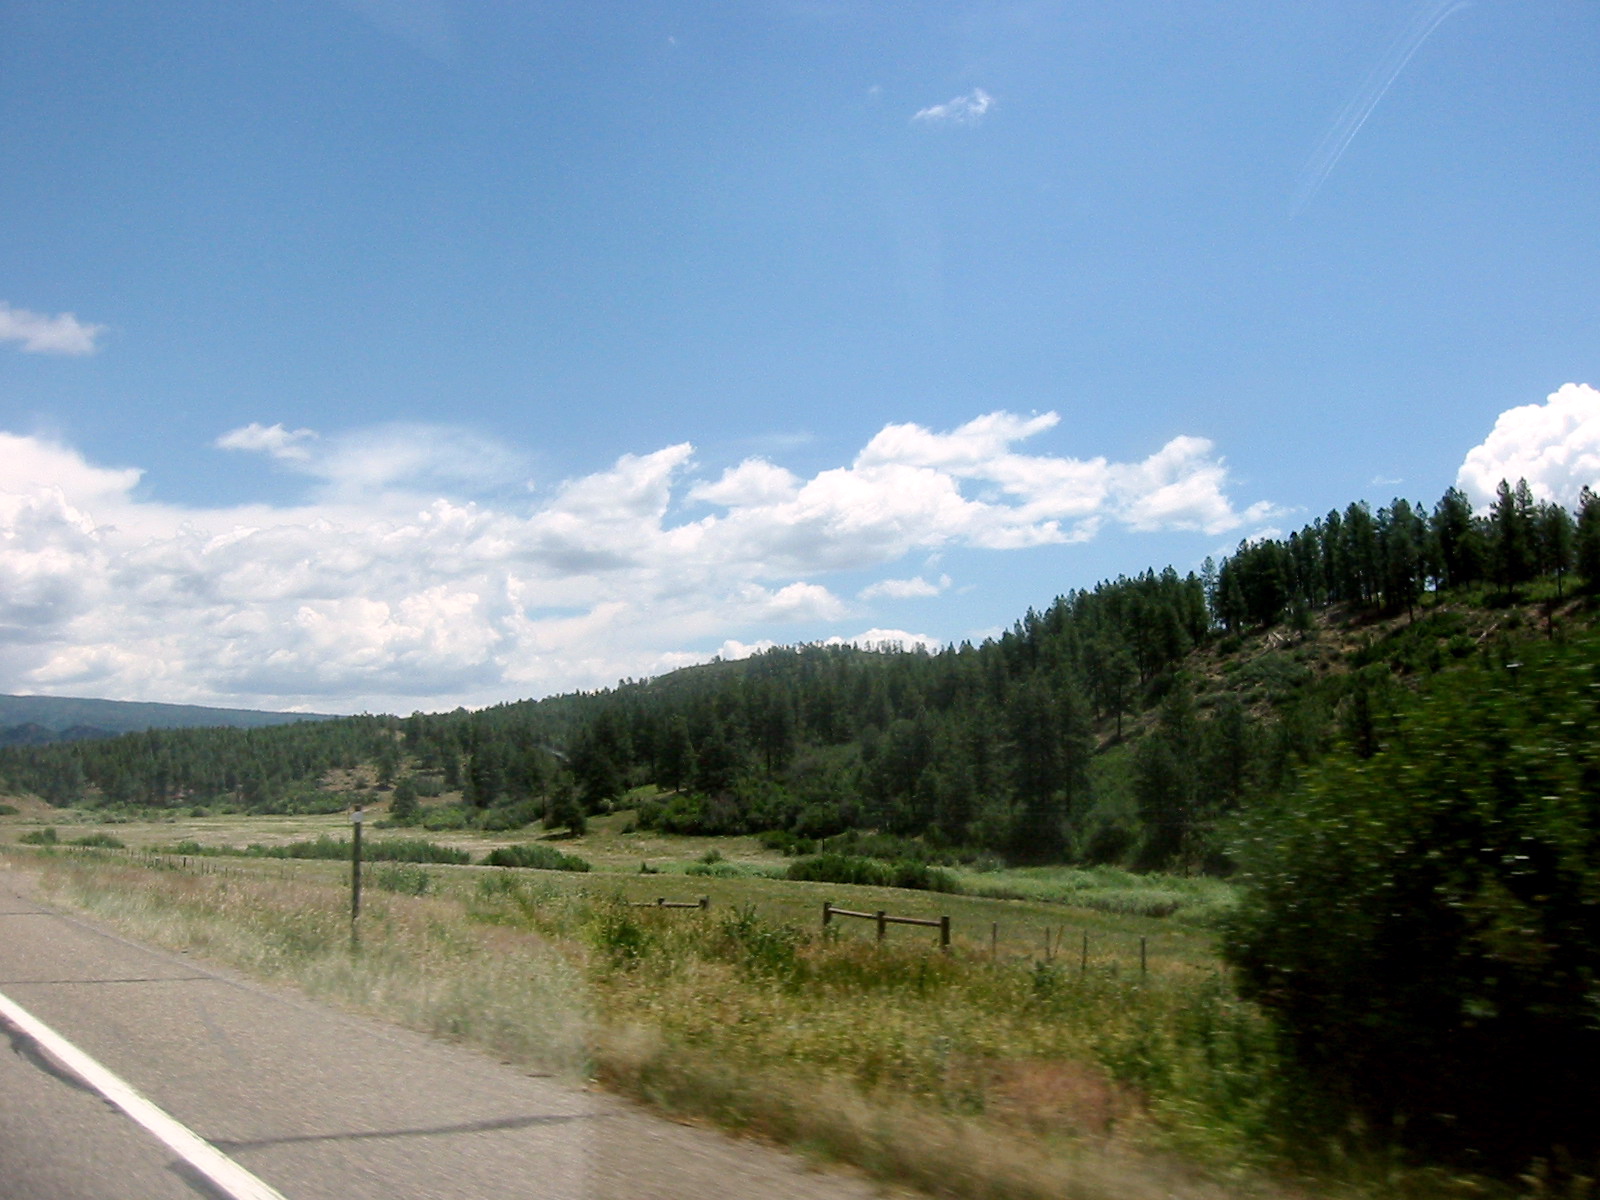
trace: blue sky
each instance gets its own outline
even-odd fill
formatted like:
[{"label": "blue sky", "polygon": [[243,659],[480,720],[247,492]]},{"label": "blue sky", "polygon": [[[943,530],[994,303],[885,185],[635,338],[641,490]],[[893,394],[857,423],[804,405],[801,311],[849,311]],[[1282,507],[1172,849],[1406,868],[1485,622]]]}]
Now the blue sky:
[{"label": "blue sky", "polygon": [[1599,478],[1600,256],[1600,6],[1588,0],[1379,3],[482,4],[453,0],[360,0],[213,5],[0,3],[0,690],[345,711],[435,709],[597,686],[769,642],[912,634],[935,643],[985,636],[1067,589],[1170,562],[1185,570],[1255,534],[1288,529],[1357,498],[1423,500],[1514,468],[1562,499]]}]

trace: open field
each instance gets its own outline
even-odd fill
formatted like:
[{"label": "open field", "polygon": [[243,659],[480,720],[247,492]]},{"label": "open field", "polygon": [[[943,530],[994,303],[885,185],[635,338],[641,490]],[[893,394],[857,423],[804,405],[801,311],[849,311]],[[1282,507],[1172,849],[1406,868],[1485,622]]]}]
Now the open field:
[{"label": "open field", "polygon": [[[588,837],[554,843],[595,863],[591,874],[407,864],[393,878],[370,866],[357,953],[350,944],[347,865],[336,861],[147,854],[138,849],[190,839],[212,848],[344,834],[345,817],[203,817],[101,826],[70,824],[67,813],[23,813],[0,819],[0,855],[43,872],[52,895],[144,939],[188,950],[438,1035],[471,1042],[527,1066],[591,1077],[670,1112],[784,1142],[931,1193],[956,1197],[1417,1197],[1485,1195],[1484,1185],[1321,1152],[1287,1116],[1277,1053],[1257,1013],[1234,999],[1200,916],[1220,902],[1212,884],[1069,870],[970,872],[962,883],[1037,896],[1074,895],[1087,905],[776,880],[785,861],[749,839],[691,839],[629,833],[624,818],[596,820]],[[935,929],[891,927],[884,945],[873,945],[873,922],[836,920],[825,937],[819,922],[823,900],[863,911],[952,918],[954,951],[940,954]],[[83,830],[108,829],[129,845],[127,852],[7,845],[49,817],[64,842]],[[1141,892],[1184,895],[1193,892],[1192,923],[1127,911]],[[431,834],[476,856],[522,837]],[[657,910],[639,905],[709,896],[708,910]],[[1146,939],[1148,972],[1139,971],[1139,938]],[[372,830],[373,839],[416,832]],[[698,864],[723,873],[687,875]]]},{"label": "open field", "polygon": [[[631,901],[710,899],[713,908],[750,907],[764,918],[808,930],[819,928],[822,904],[922,918],[951,917],[953,942],[968,948],[1016,958],[1082,965],[1086,935],[1090,965],[1107,970],[1138,970],[1140,938],[1152,969],[1173,963],[1204,972],[1216,969],[1208,924],[1227,905],[1228,886],[1215,880],[1136,876],[1116,869],[1033,868],[955,872],[967,894],[955,895],[829,883],[773,880],[791,861],[762,847],[755,838],[683,837],[633,829],[629,813],[593,818],[587,836],[548,843],[592,863],[596,874],[588,877],[549,873],[547,887],[591,892],[600,884]],[[38,808],[0,819],[0,847],[42,827],[55,828],[62,842],[98,833],[109,833],[131,850],[167,848],[190,841],[210,850],[282,845],[322,837],[349,838],[346,815],[266,815],[232,814],[198,817],[176,814],[104,825],[94,813]],[[536,830],[491,835],[470,830],[426,833],[413,829],[369,828],[367,842],[414,836],[467,852],[476,863],[495,848],[538,839]],[[895,942],[932,942],[936,930],[891,926],[888,937]],[[835,922],[842,938],[873,938],[873,923],[842,919]],[[270,860],[253,868],[274,877],[289,877],[282,860]],[[429,865],[437,886],[447,885],[455,869]],[[250,860],[229,858],[231,869],[246,870]],[[344,876],[341,868],[324,868],[329,877]],[[1170,917],[1144,916],[1171,908]]]}]

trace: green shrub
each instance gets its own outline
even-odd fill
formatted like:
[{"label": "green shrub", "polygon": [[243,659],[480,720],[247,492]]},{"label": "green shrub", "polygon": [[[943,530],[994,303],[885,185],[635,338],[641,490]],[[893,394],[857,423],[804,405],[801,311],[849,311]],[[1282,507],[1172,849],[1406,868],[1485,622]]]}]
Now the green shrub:
[{"label": "green shrub", "polygon": [[8,803],[0,803],[0,816],[17,815],[20,810],[15,806]]},{"label": "green shrub", "polygon": [[592,944],[609,958],[613,965],[624,968],[632,967],[649,954],[658,943],[656,936],[642,924],[632,909],[621,898],[597,907],[588,926],[588,937]]},{"label": "green shrub", "polygon": [[323,791],[308,783],[301,782],[293,785],[283,793],[262,796],[245,805],[247,811],[258,814],[283,815],[324,815],[342,812],[348,807],[348,798],[343,795]]},{"label": "green shrub", "polygon": [[470,814],[461,805],[447,804],[423,808],[421,812],[421,824],[424,829],[430,831],[453,831],[467,828],[470,822]]},{"label": "green shrub", "polygon": [[791,857],[816,853],[816,844],[813,839],[799,836],[787,830],[766,830],[757,835],[757,841],[766,849]]},{"label": "green shrub", "polygon": [[501,832],[524,828],[540,818],[541,813],[538,806],[531,800],[517,803],[498,805],[489,809],[481,814],[477,823],[478,827],[487,832]]},{"label": "green shrub", "polygon": [[725,862],[708,863],[704,862],[697,862],[688,866],[685,870],[685,875],[692,876],[724,878],[742,877],[748,874],[746,870],[733,863]]},{"label": "green shrub", "polygon": [[663,801],[651,801],[641,804],[636,812],[639,827],[686,836],[728,836],[749,833],[750,823],[737,798],[731,795],[705,796],[676,794]]},{"label": "green shrub", "polygon": [[19,842],[37,845],[56,845],[59,840],[58,833],[54,827],[45,827],[45,828],[20,835]]},{"label": "green shrub", "polygon": [[954,859],[953,855],[937,852],[921,841],[886,833],[849,830],[828,838],[818,844],[818,850],[823,853],[833,853],[874,858],[890,862],[912,861],[949,865]]},{"label": "green shrub", "polygon": [[1600,899],[1600,777],[1600,638],[1590,635],[1569,647],[1529,648],[1519,679],[1485,668],[1439,676],[1424,698],[1398,710],[1392,736],[1367,759],[1352,751],[1325,762],[1284,802],[1241,828],[1243,901],[1227,927],[1226,948],[1246,994],[1271,1012],[1287,1048],[1325,1094],[1359,1112],[1370,1128],[1395,1131],[1414,1148],[1516,1171],[1540,1155],[1591,1163],[1600,1152],[1600,1021],[1600,943],[1594,914]]},{"label": "green shrub", "polygon": [[1130,857],[1138,841],[1138,835],[1128,823],[1114,818],[1108,818],[1095,822],[1082,842],[1080,852],[1081,860],[1090,865],[1111,864],[1122,862]]},{"label": "green shrub", "polygon": [[522,843],[513,846],[498,848],[490,852],[485,861],[486,865],[505,867],[586,872],[591,870],[590,864],[582,858],[564,853],[544,843]]},{"label": "green shrub", "polygon": [[409,863],[388,863],[376,870],[372,876],[374,885],[381,889],[401,894],[419,896],[427,894],[432,888],[433,880],[431,875],[420,866]]},{"label": "green shrub", "polygon": [[724,915],[718,925],[715,939],[709,948],[720,957],[741,967],[750,974],[758,976],[793,977],[799,970],[798,950],[806,938],[794,927],[765,920],[750,906],[745,904]]},{"label": "green shrub", "polygon": [[954,875],[944,869],[906,860],[887,862],[871,858],[833,853],[826,853],[799,859],[789,865],[785,875],[788,879],[925,890],[956,894],[962,890]]},{"label": "green shrub", "polygon": [[[467,852],[421,839],[383,839],[363,843],[363,859],[374,862],[385,861],[466,864],[471,860]],[[349,860],[353,853],[349,839],[332,838],[325,834],[313,840],[270,846],[252,845],[248,852],[255,856],[275,858],[328,860]]]},{"label": "green shrub", "polygon": [[120,849],[125,848],[125,844],[119,839],[111,835],[101,832],[96,832],[73,839],[71,844],[84,847],[112,849]]},{"label": "green shrub", "polygon": [[415,823],[419,815],[418,793],[412,778],[408,776],[400,780],[395,784],[389,807],[389,819],[394,825],[403,826]]}]

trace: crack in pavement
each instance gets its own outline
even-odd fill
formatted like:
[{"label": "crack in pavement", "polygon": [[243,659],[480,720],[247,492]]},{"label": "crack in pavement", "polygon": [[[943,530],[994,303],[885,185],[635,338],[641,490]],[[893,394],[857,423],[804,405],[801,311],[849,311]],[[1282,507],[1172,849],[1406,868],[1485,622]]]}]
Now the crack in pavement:
[{"label": "crack in pavement", "polygon": [[0,1017],[0,1030],[10,1041],[12,1052],[37,1069],[76,1090],[104,1099],[98,1092],[73,1073],[67,1070],[56,1062],[32,1035],[17,1027],[4,1017]]},{"label": "crack in pavement", "polygon": [[300,1143],[343,1142],[410,1137],[446,1136],[456,1134],[513,1130],[590,1120],[609,1119],[609,1114],[571,1114],[500,1118],[438,1127],[300,1135],[248,1140],[207,1139],[212,1145],[227,1153]]},{"label": "crack in pavement", "polygon": [[214,976],[198,975],[162,977],[137,977],[102,979],[0,979],[0,987],[9,986],[52,986],[151,983],[183,982],[188,981],[214,981]]}]

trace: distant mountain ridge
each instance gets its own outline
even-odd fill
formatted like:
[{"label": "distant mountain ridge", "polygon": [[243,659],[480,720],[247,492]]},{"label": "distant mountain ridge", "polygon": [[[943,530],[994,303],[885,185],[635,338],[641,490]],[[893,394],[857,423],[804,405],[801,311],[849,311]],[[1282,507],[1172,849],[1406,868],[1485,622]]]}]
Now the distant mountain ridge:
[{"label": "distant mountain ridge", "polygon": [[33,745],[111,736],[157,728],[198,728],[211,727],[258,728],[299,722],[333,719],[333,714],[286,713],[149,702],[131,702],[71,697],[0,695],[0,746]]}]

